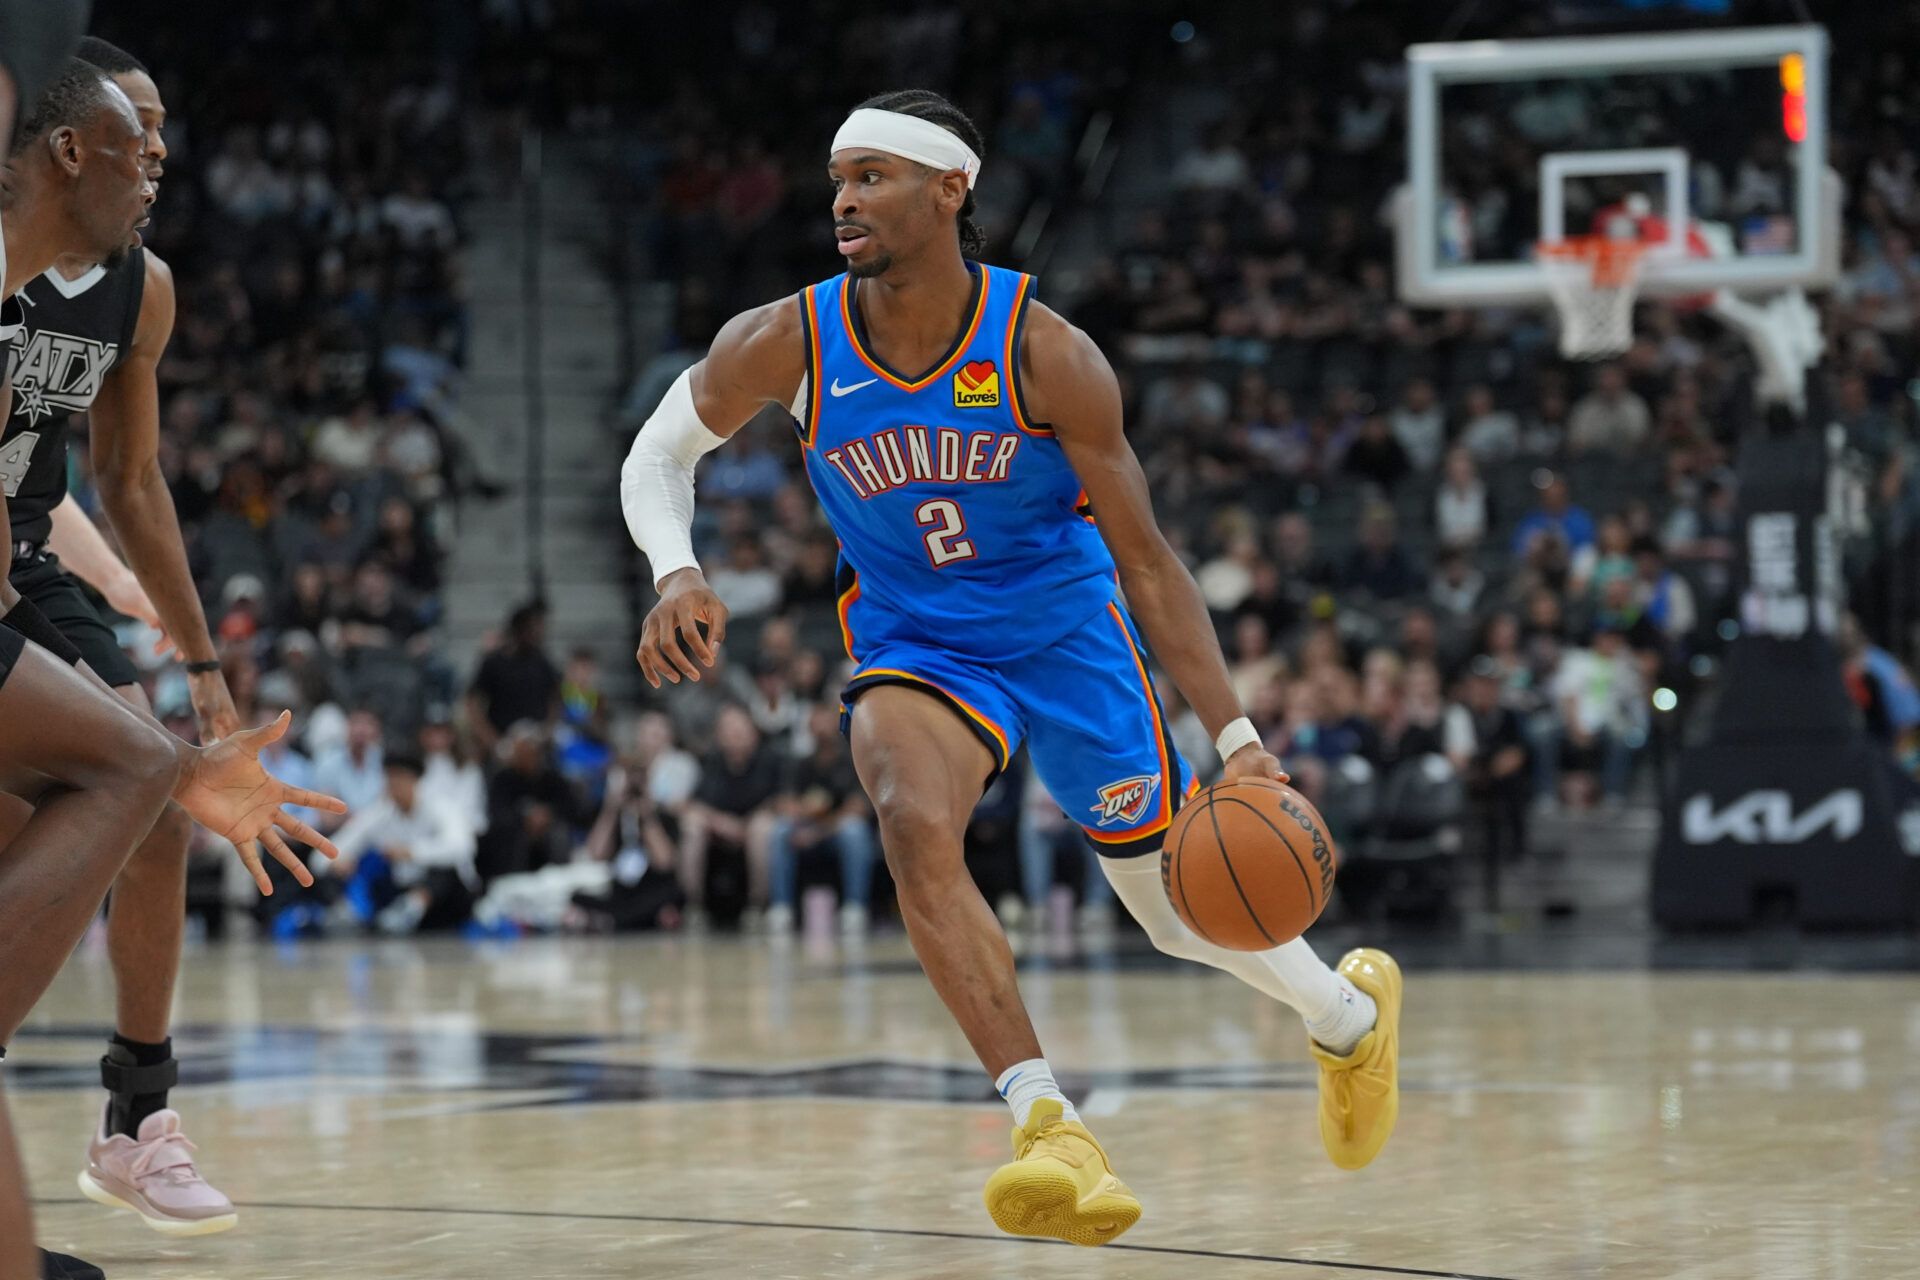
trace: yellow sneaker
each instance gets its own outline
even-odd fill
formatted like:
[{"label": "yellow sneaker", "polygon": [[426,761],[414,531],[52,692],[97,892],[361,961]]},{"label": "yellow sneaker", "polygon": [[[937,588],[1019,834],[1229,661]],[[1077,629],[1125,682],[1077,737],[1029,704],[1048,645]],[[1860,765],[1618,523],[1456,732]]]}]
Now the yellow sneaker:
[{"label": "yellow sneaker", "polygon": [[1399,1109],[1398,1060],[1402,978],[1396,962],[1382,950],[1361,947],[1344,955],[1337,970],[1376,1002],[1377,1022],[1347,1056],[1336,1055],[1310,1038],[1310,1050],[1319,1063],[1319,1126],[1326,1151],[1337,1166],[1353,1171],[1364,1167],[1378,1155],[1394,1129]]},{"label": "yellow sneaker", "polygon": [[992,1174],[984,1189],[984,1202],[997,1227],[1012,1235],[1053,1237],[1089,1248],[1111,1242],[1141,1217],[1141,1204],[1112,1171],[1104,1150],[1080,1122],[1064,1120],[1062,1104],[1055,1099],[1035,1102],[1026,1125],[1013,1129],[1014,1160]]}]

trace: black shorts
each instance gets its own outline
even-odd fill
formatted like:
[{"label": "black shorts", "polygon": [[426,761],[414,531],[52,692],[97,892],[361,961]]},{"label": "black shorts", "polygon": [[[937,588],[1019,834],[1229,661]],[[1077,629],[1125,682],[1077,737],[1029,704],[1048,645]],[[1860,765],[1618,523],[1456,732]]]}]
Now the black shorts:
[{"label": "black shorts", "polygon": [[4,622],[0,622],[0,686],[4,686],[24,648],[26,641],[22,635]]},{"label": "black shorts", "polygon": [[79,650],[83,660],[106,684],[116,688],[138,682],[138,674],[113,633],[89,598],[78,580],[59,567],[58,558],[44,552],[27,559],[14,559],[10,581],[14,588],[35,606]]}]

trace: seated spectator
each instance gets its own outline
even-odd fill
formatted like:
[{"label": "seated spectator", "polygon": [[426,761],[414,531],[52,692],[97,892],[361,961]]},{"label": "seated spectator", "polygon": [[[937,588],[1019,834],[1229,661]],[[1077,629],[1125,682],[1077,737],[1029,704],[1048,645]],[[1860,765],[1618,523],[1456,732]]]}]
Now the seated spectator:
[{"label": "seated spectator", "polygon": [[365,473],[373,467],[380,440],[380,425],[377,405],[371,400],[364,399],[355,403],[345,415],[335,415],[324,419],[316,429],[308,447],[311,458],[328,464],[342,475],[351,477]]},{"label": "seated spectator", "polygon": [[1661,532],[1661,540],[1673,557],[1684,560],[1731,561],[1737,553],[1739,538],[1736,491],[1729,477],[1717,476],[1708,479],[1701,487],[1699,501],[1682,503],[1674,508]]},{"label": "seated spectator", "polygon": [[293,569],[283,603],[278,614],[278,624],[283,631],[303,631],[316,638],[334,614],[328,581],[323,567],[313,562],[302,562]]},{"label": "seated spectator", "polygon": [[[399,412],[388,417],[377,456],[379,462],[393,473],[404,487],[404,495],[412,500],[429,501],[439,496],[443,489],[442,473],[445,467],[440,435],[426,417],[417,412]],[[388,360],[391,365],[393,354],[390,348]]]},{"label": "seated spectator", "polygon": [[451,247],[458,236],[451,212],[445,204],[433,195],[424,173],[414,169],[406,175],[402,189],[386,197],[380,208],[381,221],[394,231],[400,244],[409,249]]},{"label": "seated spectator", "polygon": [[790,660],[763,650],[755,660],[753,682],[747,707],[756,727],[771,750],[782,756],[807,754],[814,748],[809,735],[810,706],[796,695],[789,680]]},{"label": "seated spectator", "polygon": [[384,564],[376,560],[364,563],[354,572],[352,593],[341,615],[337,648],[349,658],[363,650],[414,650],[420,631],[417,615],[411,604],[396,591],[392,577]]},{"label": "seated spectator", "polygon": [[1257,690],[1277,677],[1283,676],[1286,669],[1284,658],[1274,650],[1271,632],[1264,619],[1257,614],[1244,613],[1237,616],[1234,622],[1230,650],[1229,675],[1238,700],[1243,705],[1251,701]]},{"label": "seated spectator", "polygon": [[[588,858],[611,864],[611,879],[604,894],[574,892],[567,926],[576,931],[605,932],[678,928],[685,899],[677,874],[678,848],[670,829],[674,823],[653,784],[651,765],[631,755],[609,770],[604,804],[582,848]],[[666,720],[656,717],[656,724],[663,729]]]},{"label": "seated spectator", "polygon": [[833,536],[817,534],[800,543],[793,563],[784,576],[781,591],[783,606],[789,610],[814,608],[829,611],[836,607],[839,593],[836,582],[837,546]]},{"label": "seated spectator", "polygon": [[700,780],[700,765],[693,755],[679,746],[675,739],[672,721],[658,711],[642,714],[632,725],[628,748],[620,765],[629,772],[643,774],[646,791],[658,807],[669,816],[670,825],[677,825],[679,813],[693,797]]},{"label": "seated spectator", "polygon": [[1596,534],[1592,517],[1582,508],[1572,502],[1569,487],[1564,477],[1552,472],[1541,472],[1537,485],[1540,491],[1539,507],[1522,518],[1515,531],[1513,545],[1515,553],[1524,557],[1529,554],[1535,543],[1545,537],[1554,537],[1571,553],[1594,544]]},{"label": "seated spectator", "polygon": [[545,727],[531,720],[515,723],[499,741],[499,764],[488,783],[488,826],[479,846],[478,865],[482,880],[489,883],[502,876],[536,871],[547,865],[566,861],[573,846],[573,828],[585,820],[578,795],[554,763]]},{"label": "seated spectator", "polygon": [[337,862],[321,863],[324,873],[343,885],[345,899],[363,923],[376,925],[383,933],[406,934],[425,929],[454,928],[465,923],[471,912],[477,880],[474,871],[475,835],[470,823],[445,796],[422,788],[423,761],[410,751],[393,753],[384,760],[384,792],[377,801],[355,812],[333,837],[340,853]]},{"label": "seated spectator", "polygon": [[1442,547],[1472,549],[1485,537],[1492,523],[1491,501],[1486,487],[1480,478],[1473,456],[1463,447],[1457,447],[1447,452],[1444,474],[1435,495],[1433,508],[1436,534]]},{"label": "seated spectator", "polygon": [[508,620],[506,641],[483,658],[468,693],[468,722],[481,752],[491,752],[502,733],[519,721],[553,724],[558,712],[561,673],[544,651],[547,615],[545,605],[535,601],[516,608]]},{"label": "seated spectator", "polygon": [[429,596],[440,588],[440,551],[419,527],[415,508],[404,496],[394,495],[384,500],[379,511],[379,530],[372,553],[408,591]]},{"label": "seated spectator", "polygon": [[1463,551],[1452,549],[1442,553],[1436,560],[1433,578],[1429,590],[1429,601],[1447,623],[1457,625],[1468,623],[1476,616],[1485,586],[1485,578]]},{"label": "seated spectator", "polygon": [[779,575],[766,563],[764,551],[755,537],[743,535],[732,538],[729,542],[725,561],[708,571],[707,578],[709,585],[734,618],[749,619],[764,616],[776,610],[781,602],[781,581]]},{"label": "seated spectator", "polygon": [[1250,617],[1257,618],[1265,625],[1269,636],[1279,635],[1292,627],[1302,614],[1304,602],[1297,601],[1280,569],[1271,559],[1263,557],[1253,568],[1251,592],[1232,610],[1232,622],[1237,626],[1240,619]]},{"label": "seated spectator", "polygon": [[1424,473],[1438,469],[1448,436],[1445,408],[1438,400],[1432,383],[1424,378],[1414,378],[1403,390],[1400,402],[1389,415],[1392,434],[1402,447],[1413,468]]},{"label": "seated spectator", "polygon": [[1345,473],[1373,483],[1390,492],[1414,467],[1406,449],[1394,435],[1386,418],[1374,413],[1364,419],[1357,437],[1347,449],[1342,464]]},{"label": "seated spectator", "polygon": [[1542,388],[1521,432],[1520,448],[1522,456],[1538,458],[1558,458],[1567,448],[1569,409],[1564,392],[1556,385]]},{"label": "seated spectator", "polygon": [[1422,662],[1436,664],[1440,661],[1440,639],[1436,619],[1430,610],[1416,603],[1406,608],[1401,617],[1396,644],[1396,649],[1400,657],[1409,664]]},{"label": "seated spectator", "polygon": [[465,816],[477,835],[485,831],[488,823],[488,799],[485,773],[473,757],[470,744],[453,722],[450,712],[443,706],[429,707],[419,733],[419,751],[423,764],[421,786],[436,795],[446,798],[455,810]]},{"label": "seated spectator", "polygon": [[1647,619],[1671,645],[1683,643],[1692,635],[1698,621],[1698,615],[1691,587],[1686,580],[1669,568],[1659,542],[1651,537],[1641,537],[1632,544],[1635,569],[1634,587],[1637,599]]},{"label": "seated spectator", "polygon": [[1575,453],[1606,452],[1625,457],[1647,440],[1651,429],[1651,416],[1646,402],[1628,387],[1625,371],[1619,364],[1606,364],[1597,371],[1594,388],[1574,405],[1568,425],[1568,447]]},{"label": "seated spectator", "polygon": [[714,725],[715,748],[703,763],[700,785],[685,812],[681,835],[681,880],[691,908],[702,909],[708,898],[707,870],[710,851],[716,846],[740,853],[746,862],[748,904],[755,905],[766,902],[770,867],[770,838],[777,815],[775,803],[781,780],[780,760],[764,743],[749,714],[736,703],[723,706]]},{"label": "seated spectator", "polygon": [[1362,519],[1359,544],[1350,555],[1341,578],[1342,588],[1366,593],[1381,601],[1398,600],[1418,590],[1422,584],[1420,573],[1398,540],[1395,518],[1391,507],[1379,505],[1369,509]]},{"label": "seated spectator", "polygon": [[1594,630],[1589,647],[1569,650],[1563,657],[1552,689],[1561,719],[1560,765],[1564,801],[1574,808],[1590,808],[1598,796],[1623,800],[1626,791],[1633,749],[1644,733],[1644,694],[1640,673],[1622,633],[1603,625]]},{"label": "seated spectator", "polygon": [[1177,189],[1220,195],[1238,191],[1247,186],[1250,176],[1246,158],[1234,141],[1230,127],[1217,122],[1205,130],[1198,144],[1184,149],[1172,175],[1172,184]]},{"label": "seated spectator", "polygon": [[1281,476],[1304,476],[1314,471],[1317,465],[1317,452],[1310,421],[1296,410],[1292,396],[1284,389],[1276,388],[1267,392],[1259,419],[1246,423],[1246,445],[1248,452],[1265,463],[1270,470]]},{"label": "seated spectator", "polygon": [[[819,650],[808,649],[794,655],[788,665],[788,679],[797,696],[808,702],[822,702],[838,695],[828,690],[828,664]],[[835,656],[840,663],[845,663],[844,653]],[[841,672],[839,677],[843,682],[845,673]]]},{"label": "seated spectator", "polygon": [[1477,384],[1467,389],[1464,406],[1465,422],[1459,435],[1459,445],[1467,450],[1477,464],[1484,466],[1504,461],[1519,453],[1521,445],[1519,421],[1513,413],[1497,408],[1492,390],[1484,384]]},{"label": "seated spectator", "polygon": [[1632,557],[1632,537],[1626,521],[1620,515],[1610,514],[1600,519],[1594,543],[1579,550],[1572,558],[1570,566],[1569,593],[1576,598],[1596,598],[1604,592],[1608,583],[1616,579],[1631,579],[1635,572]]},{"label": "seated spectator", "polygon": [[812,708],[809,730],[813,744],[812,753],[787,765],[777,804],[778,817],[769,835],[770,869],[767,926],[772,933],[790,932],[794,924],[801,860],[817,851],[830,851],[838,861],[841,883],[839,922],[843,934],[860,935],[868,928],[873,870],[879,854],[872,814],[845,740],[837,728],[837,711],[825,705]]},{"label": "seated spectator", "polygon": [[1487,619],[1481,634],[1481,650],[1499,679],[1503,702],[1517,704],[1524,701],[1531,679],[1520,618],[1510,612],[1497,612]]},{"label": "seated spectator", "polygon": [[1295,680],[1287,687],[1284,716],[1278,730],[1270,733],[1264,741],[1309,799],[1315,799],[1324,787],[1328,771],[1350,757],[1361,755],[1367,740],[1363,722],[1346,713],[1353,683],[1350,673],[1336,669],[1324,672],[1320,678]]},{"label": "seated spectator", "polygon": [[[382,720],[378,713],[362,706],[348,714],[345,741],[339,748],[322,754],[314,766],[314,789],[346,801],[349,815],[371,808],[386,792],[386,779],[383,771]],[[321,830],[338,827],[345,819],[338,815],[328,815]]]},{"label": "seated spectator", "polygon": [[1313,594],[1334,587],[1337,575],[1334,565],[1316,551],[1313,526],[1307,516],[1298,512],[1288,512],[1276,518],[1272,526],[1273,560],[1297,607],[1303,610]]},{"label": "seated spectator", "polygon": [[1223,552],[1203,565],[1195,575],[1196,583],[1210,610],[1217,614],[1230,613],[1244,601],[1253,588],[1255,571],[1262,558],[1258,540],[1252,533],[1243,531],[1232,534]]},{"label": "seated spectator", "polygon": [[1182,366],[1171,376],[1155,382],[1148,388],[1141,414],[1141,426],[1148,434],[1167,431],[1198,432],[1224,424],[1230,409],[1228,393],[1218,382],[1205,376],[1198,366]]},{"label": "seated spectator", "polygon": [[1475,657],[1461,683],[1459,701],[1447,709],[1444,725],[1444,750],[1465,782],[1481,828],[1483,854],[1490,866],[1516,861],[1527,852],[1526,821],[1529,807],[1528,744],[1521,718],[1513,709],[1502,704],[1502,672],[1493,659],[1485,654]]},{"label": "seated spectator", "polygon": [[1408,663],[1404,685],[1405,713],[1412,727],[1433,734],[1432,744],[1426,749],[1430,753],[1442,753],[1444,749],[1440,742],[1446,705],[1445,692],[1439,666],[1430,657],[1413,659]]},{"label": "seated spectator", "polygon": [[308,527],[303,536],[296,531],[295,559],[315,562],[322,567],[331,586],[343,589],[364,553],[366,542],[357,525],[354,498],[345,489],[331,492],[316,525]]},{"label": "seated spectator", "polygon": [[590,648],[581,645],[570,652],[559,690],[560,722],[577,733],[602,743],[608,740],[608,701],[601,688],[601,676],[597,654]]}]

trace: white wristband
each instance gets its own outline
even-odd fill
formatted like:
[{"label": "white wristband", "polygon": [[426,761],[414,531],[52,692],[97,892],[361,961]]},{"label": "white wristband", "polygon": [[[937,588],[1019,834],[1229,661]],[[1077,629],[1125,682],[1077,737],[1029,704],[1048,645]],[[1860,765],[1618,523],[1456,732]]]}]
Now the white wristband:
[{"label": "white wristband", "polygon": [[1261,740],[1259,733],[1249,718],[1243,716],[1226,726],[1215,740],[1216,749],[1224,763],[1240,750],[1249,745],[1258,744]]}]

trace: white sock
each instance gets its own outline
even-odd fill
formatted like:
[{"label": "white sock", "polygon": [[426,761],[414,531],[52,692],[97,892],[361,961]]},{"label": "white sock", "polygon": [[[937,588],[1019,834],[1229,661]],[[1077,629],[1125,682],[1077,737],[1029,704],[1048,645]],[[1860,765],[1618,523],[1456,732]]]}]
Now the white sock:
[{"label": "white sock", "polygon": [[1122,902],[1161,952],[1221,969],[1300,1012],[1313,1039],[1335,1054],[1347,1054],[1372,1027],[1378,1014],[1373,1000],[1325,964],[1302,937],[1262,953],[1225,949],[1202,939],[1182,922],[1166,895],[1156,853],[1127,858],[1100,857],[1100,866]]},{"label": "white sock", "polygon": [[1035,1058],[1016,1063],[1006,1069],[996,1081],[996,1089],[1009,1104],[1017,1125],[1026,1126],[1034,1103],[1045,1099],[1057,1100],[1062,1104],[1064,1120],[1079,1121],[1078,1112],[1061,1091],[1045,1058]]}]

